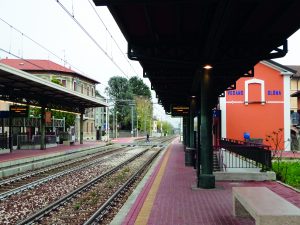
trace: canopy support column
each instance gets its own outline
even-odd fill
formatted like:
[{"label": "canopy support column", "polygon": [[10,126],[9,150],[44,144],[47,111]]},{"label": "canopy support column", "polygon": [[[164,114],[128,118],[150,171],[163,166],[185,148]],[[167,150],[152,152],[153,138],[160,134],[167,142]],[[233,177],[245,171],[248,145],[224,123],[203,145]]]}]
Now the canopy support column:
[{"label": "canopy support column", "polygon": [[81,111],[80,116],[80,144],[83,144],[83,119],[84,111]]},{"label": "canopy support column", "polygon": [[209,189],[215,187],[215,177],[213,174],[213,161],[212,138],[212,113],[210,107],[209,96],[209,92],[211,89],[211,77],[210,70],[205,70],[201,78],[201,127],[200,131],[201,149],[201,165],[202,169],[201,173],[198,178],[197,186],[202,188]]},{"label": "canopy support column", "polygon": [[198,112],[197,117],[197,142],[198,144],[196,148],[197,148],[196,151],[196,163],[197,179],[199,180],[201,164],[201,142],[200,138],[201,134],[200,128],[201,130],[201,114],[202,113]]},{"label": "canopy support column", "polygon": [[189,147],[194,148],[196,147],[195,144],[194,126],[194,117],[196,102],[195,97],[192,97],[191,101],[190,102],[189,119]]},{"label": "canopy support column", "polygon": [[43,104],[41,107],[41,123],[40,128],[41,138],[40,149],[42,150],[46,149],[46,145],[45,141],[46,137],[45,139],[46,134],[45,127],[46,129],[45,113],[45,107]]}]

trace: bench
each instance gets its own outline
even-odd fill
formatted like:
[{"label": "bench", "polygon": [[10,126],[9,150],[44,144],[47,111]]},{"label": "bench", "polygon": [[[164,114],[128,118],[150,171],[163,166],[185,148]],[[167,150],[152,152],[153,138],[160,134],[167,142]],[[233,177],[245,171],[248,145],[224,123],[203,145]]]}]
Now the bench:
[{"label": "bench", "polygon": [[270,190],[265,187],[232,187],[233,199],[233,215],[239,217],[249,217],[250,215],[255,219],[256,225],[300,225],[300,209],[294,205]]}]

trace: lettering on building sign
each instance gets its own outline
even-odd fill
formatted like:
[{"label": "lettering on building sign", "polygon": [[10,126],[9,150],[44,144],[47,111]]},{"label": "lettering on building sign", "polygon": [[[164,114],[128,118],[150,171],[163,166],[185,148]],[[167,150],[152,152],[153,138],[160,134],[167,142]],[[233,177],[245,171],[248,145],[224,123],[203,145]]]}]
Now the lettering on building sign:
[{"label": "lettering on building sign", "polygon": [[279,90],[268,90],[267,93],[269,95],[281,95],[281,91]]},{"label": "lettering on building sign", "polygon": [[228,95],[243,95],[244,93],[244,91],[242,90],[230,90],[229,92],[228,90]]}]

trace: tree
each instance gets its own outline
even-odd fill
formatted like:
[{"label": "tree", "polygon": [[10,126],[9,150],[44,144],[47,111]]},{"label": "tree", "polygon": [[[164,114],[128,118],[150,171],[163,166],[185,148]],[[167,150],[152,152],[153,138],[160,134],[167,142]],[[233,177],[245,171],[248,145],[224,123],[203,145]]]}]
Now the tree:
[{"label": "tree", "polygon": [[[74,126],[75,124],[76,115],[72,113],[63,112],[54,110],[51,110],[52,117],[53,115],[55,119],[63,119],[65,116],[65,124],[66,128],[69,128],[70,126]],[[30,115],[34,116],[32,117],[40,118],[41,116],[41,109],[36,107],[30,107]]]},{"label": "tree", "polygon": [[162,127],[161,133],[162,131],[163,135],[167,135],[168,133],[168,135],[173,134],[173,129],[174,129],[172,125],[168,122],[166,121],[158,121],[157,124],[158,129],[160,130]]},{"label": "tree", "polygon": [[113,114],[118,117],[117,118],[118,124],[121,124],[121,128],[124,129],[129,129],[130,125],[131,116],[130,115],[130,105],[129,107],[130,100],[133,100],[133,95],[128,81],[126,78],[119,76],[115,76],[110,78],[108,82],[108,86],[106,89],[106,91],[109,97],[113,102],[114,103],[114,107],[111,112],[111,114]]},{"label": "tree", "polygon": [[131,104],[135,101],[137,117],[139,120],[139,127],[143,128],[144,131],[148,130],[151,123],[152,116],[151,92],[148,86],[144,83],[142,79],[135,76],[130,78],[129,80],[123,77],[119,76],[113,76],[108,82],[108,87],[106,88],[106,92],[114,103],[114,109],[110,112],[116,116],[117,116],[118,124],[121,124],[121,128],[131,130]]},{"label": "tree", "polygon": [[139,130],[143,130],[145,132],[150,131],[151,127],[150,128],[150,124],[152,124],[152,118],[153,112],[152,103],[147,97],[143,96],[136,96],[135,99],[137,115],[138,118]]},{"label": "tree", "polygon": [[144,83],[142,79],[136,76],[129,78],[129,84],[131,88],[132,92],[135,96],[142,96],[148,99],[151,99],[151,92],[148,86]]}]

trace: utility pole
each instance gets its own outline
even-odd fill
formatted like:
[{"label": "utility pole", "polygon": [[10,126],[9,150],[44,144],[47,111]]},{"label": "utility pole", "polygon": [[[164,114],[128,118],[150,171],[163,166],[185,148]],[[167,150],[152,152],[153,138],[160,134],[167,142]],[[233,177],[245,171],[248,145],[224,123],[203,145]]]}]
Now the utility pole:
[{"label": "utility pole", "polygon": [[115,108],[114,106],[113,117],[113,139],[115,136]]},{"label": "utility pole", "polygon": [[118,111],[116,111],[116,116],[115,114],[116,118],[116,123],[115,134],[115,138],[117,138],[117,134],[118,130],[117,127],[118,127],[117,123],[118,125],[117,121],[117,117]]},{"label": "utility pole", "polygon": [[129,105],[131,105],[131,137],[133,137],[133,135],[134,131],[133,133],[134,128],[133,125],[134,127],[133,120],[133,108],[134,104],[133,103]]},{"label": "utility pole", "polygon": [[[109,107],[106,107],[106,133],[107,141],[109,141],[109,131],[110,133],[109,126]],[[108,103],[108,100],[107,101]]]},{"label": "utility pole", "polygon": [[137,117],[137,122],[136,133],[136,137],[138,137],[138,115]]},{"label": "utility pole", "polygon": [[162,117],[161,119],[161,124],[160,122],[161,132],[161,136],[163,136],[162,125]]}]

